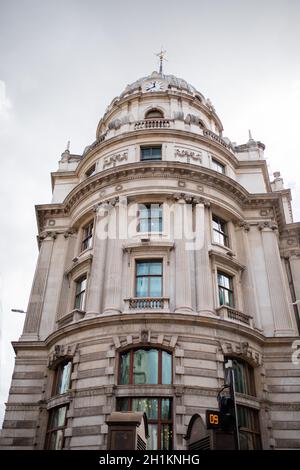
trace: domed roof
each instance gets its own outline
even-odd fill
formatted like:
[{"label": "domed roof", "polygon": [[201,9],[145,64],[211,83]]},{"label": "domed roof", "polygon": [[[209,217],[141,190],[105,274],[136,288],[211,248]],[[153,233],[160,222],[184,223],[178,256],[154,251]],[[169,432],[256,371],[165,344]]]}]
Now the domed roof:
[{"label": "domed roof", "polygon": [[193,93],[198,95],[205,101],[204,96],[194,87],[186,81],[173,75],[165,75],[154,70],[151,75],[145,76],[128,85],[122,93],[121,92],[120,98],[128,94],[132,93],[142,87],[143,83],[155,79],[159,79],[164,81],[170,86]]}]

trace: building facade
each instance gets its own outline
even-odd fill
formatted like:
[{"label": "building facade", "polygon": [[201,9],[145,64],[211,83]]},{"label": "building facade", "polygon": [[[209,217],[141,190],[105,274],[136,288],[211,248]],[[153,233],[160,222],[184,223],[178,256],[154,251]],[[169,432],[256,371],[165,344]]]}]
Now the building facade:
[{"label": "building facade", "polygon": [[97,128],[95,142],[84,150],[83,155],[72,155],[68,149],[62,154],[58,170],[52,174],[53,198],[50,204],[36,206],[38,229],[39,255],[22,336],[13,345],[16,357],[1,438],[1,449],[107,449],[107,419],[113,411],[146,411],[149,428],[148,449],[187,449],[189,424],[196,415],[202,424],[205,438],[205,411],[218,408],[217,393],[224,384],[225,364],[231,358],[235,373],[241,449],[283,449],[300,447],[300,366],[298,357],[300,280],[300,223],[293,223],[290,190],[284,188],[279,172],[270,180],[264,155],[264,145],[250,137],[246,144],[238,145],[223,136],[223,126],[210,101],[187,82],[174,76],[154,72],[127,87],[108,107]]}]

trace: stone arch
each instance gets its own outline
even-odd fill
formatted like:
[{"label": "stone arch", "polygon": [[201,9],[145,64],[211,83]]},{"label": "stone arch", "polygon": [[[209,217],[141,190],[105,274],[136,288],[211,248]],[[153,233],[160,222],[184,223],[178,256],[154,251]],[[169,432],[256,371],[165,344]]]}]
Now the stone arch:
[{"label": "stone arch", "polygon": [[145,119],[157,119],[164,118],[164,112],[160,109],[156,107],[153,107],[149,109],[145,112]]},{"label": "stone arch", "polygon": [[210,436],[201,416],[197,413],[191,417],[189,422],[187,432],[185,438],[187,442],[187,446],[188,450],[198,451],[201,450],[210,450],[211,446],[210,441]]}]

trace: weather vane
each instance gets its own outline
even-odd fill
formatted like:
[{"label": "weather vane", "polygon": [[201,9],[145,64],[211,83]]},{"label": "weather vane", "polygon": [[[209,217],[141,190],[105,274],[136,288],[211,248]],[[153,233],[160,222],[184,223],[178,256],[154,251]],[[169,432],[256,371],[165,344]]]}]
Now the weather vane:
[{"label": "weather vane", "polygon": [[166,62],[165,56],[166,52],[161,46],[161,50],[160,52],[155,54],[155,55],[159,57],[160,62],[159,73],[162,74],[163,72],[163,63],[164,59]]}]

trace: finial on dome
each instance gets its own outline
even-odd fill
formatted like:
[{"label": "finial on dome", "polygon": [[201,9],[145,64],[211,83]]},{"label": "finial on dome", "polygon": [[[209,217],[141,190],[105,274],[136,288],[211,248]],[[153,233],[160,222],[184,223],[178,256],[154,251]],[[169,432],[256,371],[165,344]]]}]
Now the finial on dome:
[{"label": "finial on dome", "polygon": [[252,141],[253,139],[251,132],[251,130],[248,130],[249,136],[249,141]]},{"label": "finial on dome", "polygon": [[63,153],[61,155],[61,161],[67,161],[70,155],[70,139],[67,143],[67,146]]},{"label": "finial on dome", "polygon": [[70,151],[70,140],[68,140],[67,145],[67,146],[66,150],[69,151]]},{"label": "finial on dome", "polygon": [[166,61],[165,57],[164,57],[166,53],[165,49],[164,51],[162,46],[161,45],[161,51],[158,53],[156,53],[156,56],[158,56],[160,61],[159,72],[159,74],[163,75],[163,63],[164,59]]}]

